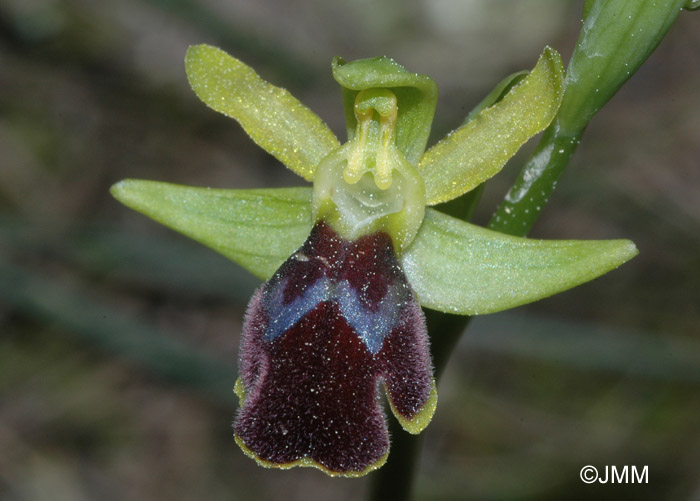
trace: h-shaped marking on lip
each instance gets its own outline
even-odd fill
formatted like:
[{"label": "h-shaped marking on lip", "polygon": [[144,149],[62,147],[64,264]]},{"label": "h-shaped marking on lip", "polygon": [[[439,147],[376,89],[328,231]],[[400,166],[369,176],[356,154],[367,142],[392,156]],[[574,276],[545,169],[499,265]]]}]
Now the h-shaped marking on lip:
[{"label": "h-shaped marking on lip", "polygon": [[373,311],[364,305],[359,292],[353,288],[348,280],[342,280],[336,283],[327,277],[321,277],[311,284],[298,296],[288,303],[284,304],[284,290],[289,280],[283,280],[272,286],[264,302],[269,321],[262,336],[265,341],[272,342],[294,326],[322,302],[335,301],[338,305],[341,313],[354,332],[372,354],[376,354],[381,350],[384,340],[396,326],[406,301],[406,292],[401,285],[393,284],[389,286],[385,295],[380,301],[380,307]]}]

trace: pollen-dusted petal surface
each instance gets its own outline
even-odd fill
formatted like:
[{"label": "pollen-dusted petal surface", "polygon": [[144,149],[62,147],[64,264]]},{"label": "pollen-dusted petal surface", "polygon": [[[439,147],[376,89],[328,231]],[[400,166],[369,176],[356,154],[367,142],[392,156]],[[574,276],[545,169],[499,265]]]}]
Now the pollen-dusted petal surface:
[{"label": "pollen-dusted petal surface", "polygon": [[274,156],[290,169],[308,181],[312,181],[315,167],[323,157],[339,145],[338,140],[322,119],[296,99],[286,90],[275,86],[260,78],[253,69],[218,48],[206,45],[196,45],[188,49],[185,61],[187,76],[191,86],[199,98],[211,108],[238,121],[251,138],[262,148]]},{"label": "pollen-dusted petal surface", "polygon": [[417,166],[425,184],[427,205],[433,205],[453,199],[471,190],[500,171],[506,163],[528,139],[548,126],[556,114],[562,99],[564,70],[559,54],[547,46],[532,72],[509,91],[499,102],[483,110],[473,119],[447,136],[427,151]]},{"label": "pollen-dusted petal surface", "polygon": [[381,466],[388,455],[389,439],[384,416],[377,398],[377,387],[382,382],[386,388],[393,411],[406,430],[417,433],[426,426],[435,409],[435,391],[426,330],[423,315],[394,253],[392,241],[385,233],[375,233],[351,242],[342,239],[325,223],[319,222],[303,245],[252,298],[245,318],[240,357],[240,381],[237,392],[243,403],[233,427],[237,441],[244,451],[263,465],[285,468],[293,466],[315,466],[332,475],[359,476]]}]

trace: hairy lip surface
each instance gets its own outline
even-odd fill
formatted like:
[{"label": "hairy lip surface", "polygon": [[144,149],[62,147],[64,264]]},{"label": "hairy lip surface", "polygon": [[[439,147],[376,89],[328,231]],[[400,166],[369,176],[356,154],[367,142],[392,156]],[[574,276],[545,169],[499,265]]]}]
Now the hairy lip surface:
[{"label": "hairy lip surface", "polygon": [[377,386],[383,381],[394,413],[403,423],[420,418],[429,402],[434,410],[434,388],[427,336],[423,314],[397,260],[390,237],[381,231],[349,242],[341,238],[323,221],[316,224],[305,243],[252,298],[245,318],[240,359],[240,396],[243,403],[233,427],[237,440],[245,452],[263,465],[285,468],[293,466],[314,466],[334,475],[357,476],[382,466],[388,453],[389,441],[384,414],[377,399]]}]

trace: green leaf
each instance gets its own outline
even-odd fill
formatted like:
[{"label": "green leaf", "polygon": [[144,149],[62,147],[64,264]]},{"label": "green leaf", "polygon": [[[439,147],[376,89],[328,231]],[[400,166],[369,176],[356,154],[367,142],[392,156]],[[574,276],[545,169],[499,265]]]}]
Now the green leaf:
[{"label": "green leaf", "polygon": [[637,254],[637,249],[630,240],[588,241],[564,240],[547,241],[509,236],[466,223],[429,208],[422,226],[415,240],[401,258],[406,276],[423,306],[445,312],[470,315],[491,313],[534,301],[568,289],[597,277],[617,267]]},{"label": "green leaf", "polygon": [[498,231],[515,235],[525,235],[531,229],[551,195],[560,176],[569,163],[589,122],[599,110],[640,66],[658,44],[679,14],[684,0],[587,0],[584,6],[584,19],[578,42],[567,68],[564,94],[556,118],[545,131],[533,154],[523,168],[490,222],[489,227]]},{"label": "green leaf", "polygon": [[355,97],[360,91],[373,88],[388,88],[397,96],[399,111],[396,126],[396,145],[410,163],[416,165],[425,149],[428,139],[437,101],[437,86],[430,77],[406,71],[405,68],[392,59],[384,57],[357,60],[347,63],[337,56],[332,63],[333,76],[342,87],[343,91],[348,139],[352,139],[357,123],[354,112]]},{"label": "green leaf", "polygon": [[575,49],[568,66],[565,83],[566,90],[557,119],[557,125],[565,136],[578,136],[598,111],[637,70],[658,45],[679,14],[686,0],[588,0],[585,5],[583,24]]},{"label": "green leaf", "polygon": [[478,116],[446,137],[426,152],[418,166],[425,183],[427,204],[432,205],[453,199],[472,189],[501,170],[505,164],[530,137],[544,129],[553,119],[561,101],[563,90],[563,66],[559,54],[553,49],[546,47],[537,64],[530,74],[518,84],[498,103],[481,111]]},{"label": "green leaf", "polygon": [[298,188],[235,190],[189,187],[160,182],[128,179],[115,184],[111,189],[112,195],[122,203],[183,234],[217,251],[263,279],[268,279],[276,270],[304,241],[309,234],[312,226],[311,213],[311,188]]},{"label": "green leaf", "polygon": [[260,78],[253,69],[219,49],[208,45],[197,45],[189,48],[185,60],[186,72],[191,86],[199,98],[211,108],[238,121],[251,138],[260,146],[293,171],[308,181],[312,181],[315,168],[322,158],[339,145],[337,138],[321,119],[284,89],[275,86]]}]

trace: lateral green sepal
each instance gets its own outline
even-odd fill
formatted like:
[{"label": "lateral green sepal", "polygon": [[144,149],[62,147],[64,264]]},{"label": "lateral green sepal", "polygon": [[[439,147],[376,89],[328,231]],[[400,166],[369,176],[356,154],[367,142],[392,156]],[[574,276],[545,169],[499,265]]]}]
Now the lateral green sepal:
[{"label": "lateral green sepal", "polygon": [[311,209],[311,188],[292,188],[236,190],[191,187],[152,181],[128,179],[111,186],[111,194],[125,205],[217,251],[262,279],[267,280],[277,269],[305,240],[312,228]]},{"label": "lateral green sepal", "polygon": [[542,240],[514,237],[476,226],[427,208],[422,227],[412,244],[401,256],[401,261],[408,280],[423,306],[445,312],[469,315],[492,313],[534,301],[568,289],[593,279],[623,264],[639,252],[630,240],[581,241],[577,240]]},{"label": "lateral green sepal", "polygon": [[[400,257],[405,273],[422,306],[451,313],[474,315],[494,312],[537,300],[586,282],[619,266],[637,254],[635,245],[627,240],[587,241],[565,240],[537,240],[509,236],[466,223],[428,208],[423,223],[414,241]],[[124,180],[110,188],[113,196],[126,205],[224,255],[262,279],[269,279],[281,264],[304,242],[312,227],[311,188],[296,188],[237,190],[198,188],[144,180]]]}]

